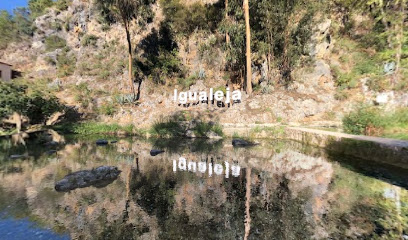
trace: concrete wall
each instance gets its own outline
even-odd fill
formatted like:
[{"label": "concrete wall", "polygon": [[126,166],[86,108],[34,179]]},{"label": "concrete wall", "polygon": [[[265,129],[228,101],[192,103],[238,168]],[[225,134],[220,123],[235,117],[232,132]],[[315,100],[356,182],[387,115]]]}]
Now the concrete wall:
[{"label": "concrete wall", "polygon": [[287,127],[285,130],[285,135],[286,139],[298,141],[310,145],[322,147],[331,152],[339,154],[353,156],[365,160],[368,162],[373,161],[394,166],[408,170],[408,141],[362,136],[351,135],[342,133],[330,132],[312,129],[304,129],[293,127]]},{"label": "concrete wall", "polygon": [[1,79],[3,81],[10,81],[12,78],[12,71],[11,66],[4,64],[0,63]]},{"label": "concrete wall", "polygon": [[297,141],[307,145],[322,147],[326,152],[333,153],[340,155],[349,155],[367,161],[367,165],[372,161],[384,164],[395,166],[403,169],[408,170],[408,141],[399,140],[365,136],[359,136],[335,132],[331,132],[313,129],[302,128],[281,126],[274,126],[271,124],[254,127],[250,125],[242,126],[233,125],[231,126],[225,124],[223,127],[224,134],[228,137],[234,137],[234,134],[244,138],[255,139],[285,139]]}]

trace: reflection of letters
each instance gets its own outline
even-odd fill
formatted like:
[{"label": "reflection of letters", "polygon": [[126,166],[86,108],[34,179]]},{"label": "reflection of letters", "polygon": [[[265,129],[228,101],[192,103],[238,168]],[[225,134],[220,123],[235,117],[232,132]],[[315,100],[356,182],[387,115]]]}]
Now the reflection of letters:
[{"label": "reflection of letters", "polygon": [[206,165],[206,163],[204,162],[199,162],[198,165],[199,170],[201,173],[205,173],[207,168]]},{"label": "reflection of letters", "polygon": [[219,164],[215,164],[214,166],[214,170],[215,174],[220,175],[222,174],[223,170],[223,166]]},{"label": "reflection of letters", "polygon": [[185,172],[186,168],[186,159],[182,157],[180,157],[179,161],[179,165],[178,165],[180,169],[180,170],[184,170]]},{"label": "reflection of letters", "polygon": [[[214,172],[216,176],[217,175],[220,176],[222,175],[224,171],[224,167],[223,165],[218,163],[214,164],[212,163],[208,163],[208,167],[206,162],[198,162],[198,165],[196,162],[192,161],[187,161],[184,157],[180,157],[177,164],[177,160],[173,160],[173,172],[177,172],[177,168],[180,171],[187,171],[196,173],[197,171],[197,164],[198,166],[198,171],[203,174],[207,172],[208,169],[208,176],[212,178]],[[236,165],[231,165],[226,161],[224,162],[225,168],[225,178],[229,178],[231,172],[232,176],[237,177],[240,175],[240,166]]]},{"label": "reflection of letters", "polygon": [[196,172],[196,168],[197,164],[194,162],[189,162],[188,165],[188,171]]},{"label": "reflection of letters", "polygon": [[229,163],[225,161],[225,163],[224,161],[226,169],[225,174],[225,178],[229,178]]},{"label": "reflection of letters", "polygon": [[240,166],[236,165],[232,165],[231,168],[232,174],[234,177],[238,177],[240,174]]}]

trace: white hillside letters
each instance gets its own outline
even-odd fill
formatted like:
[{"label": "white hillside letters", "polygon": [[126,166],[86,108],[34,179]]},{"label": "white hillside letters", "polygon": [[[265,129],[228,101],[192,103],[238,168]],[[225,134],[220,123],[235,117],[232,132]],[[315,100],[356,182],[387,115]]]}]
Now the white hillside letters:
[{"label": "white hillside letters", "polygon": [[224,167],[222,164],[214,163],[214,164],[210,162],[209,163],[201,161],[201,162],[187,161],[184,157],[180,157],[178,161],[177,160],[173,160],[173,172],[182,171],[186,171],[196,173],[198,172],[204,174],[208,171],[208,176],[212,178],[213,174],[218,175],[218,176],[225,175],[225,178],[229,178],[231,174],[234,177],[238,177],[240,174],[240,166],[234,164],[230,165],[226,160],[224,163]]},{"label": "white hillside letters", "polygon": [[224,101],[226,104],[231,103],[231,99],[234,103],[234,101],[241,101],[242,95],[240,90],[236,90],[231,93],[229,88],[226,88],[225,96],[223,91],[219,90],[214,93],[214,89],[210,87],[209,93],[203,91],[196,93],[198,92],[180,92],[179,93],[177,89],[174,89],[174,97],[173,99],[176,103],[185,104],[189,101],[199,101],[201,102],[209,100],[210,101],[216,100],[217,101]]}]

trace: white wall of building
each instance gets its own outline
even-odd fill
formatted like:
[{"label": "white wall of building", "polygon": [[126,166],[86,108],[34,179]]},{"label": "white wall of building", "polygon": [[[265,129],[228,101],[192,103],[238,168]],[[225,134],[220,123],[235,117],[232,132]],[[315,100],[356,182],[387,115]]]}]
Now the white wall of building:
[{"label": "white wall of building", "polygon": [[1,80],[6,81],[10,81],[12,78],[12,70],[11,66],[1,63],[0,64],[0,69],[1,75],[0,73],[1,77],[0,75]]}]

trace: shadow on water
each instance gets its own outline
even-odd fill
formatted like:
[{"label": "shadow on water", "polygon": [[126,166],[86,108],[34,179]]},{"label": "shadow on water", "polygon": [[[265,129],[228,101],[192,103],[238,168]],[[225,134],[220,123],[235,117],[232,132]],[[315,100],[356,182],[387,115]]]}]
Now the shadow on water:
[{"label": "shadow on water", "polygon": [[408,149],[402,149],[399,151],[387,148],[383,148],[373,143],[361,141],[349,140],[338,141],[334,141],[328,145],[325,150],[331,160],[333,159],[340,163],[343,167],[347,168],[370,177],[380,179],[389,183],[395,185],[408,189],[408,170],[407,166],[408,158]]},{"label": "shadow on water", "polygon": [[148,140],[153,144],[153,148],[164,150],[171,153],[183,152],[202,153],[217,153],[223,146],[224,140],[217,140],[201,138],[192,139],[182,138],[177,138],[155,139],[153,138]]}]

